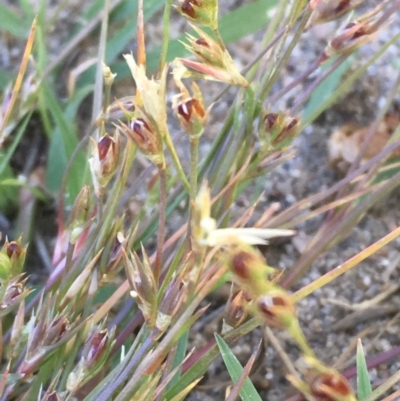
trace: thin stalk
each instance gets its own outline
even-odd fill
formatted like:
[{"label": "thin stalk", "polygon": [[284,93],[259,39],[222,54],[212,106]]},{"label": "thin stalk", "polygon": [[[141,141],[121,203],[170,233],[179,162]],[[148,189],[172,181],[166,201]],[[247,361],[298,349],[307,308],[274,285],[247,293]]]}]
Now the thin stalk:
[{"label": "thin stalk", "polygon": [[[65,388],[68,378],[69,373],[72,371],[73,367],[76,362],[76,357],[85,340],[86,330],[84,326],[81,331],[77,334],[73,344],[73,346],[66,357],[66,362],[63,371],[62,377],[60,381],[61,385],[61,388]],[[85,298],[83,312],[80,318],[86,320],[90,316],[93,306],[93,294],[90,294],[90,288],[89,292]],[[91,326],[91,323],[88,322],[87,327]],[[98,280],[97,276],[91,279]]]},{"label": "thin stalk", "polygon": [[[77,49],[79,44],[88,37],[88,36],[97,26],[103,17],[103,9],[98,12],[98,14],[87,22],[81,30],[72,38],[70,42],[63,46],[61,52],[52,60],[50,62],[45,71],[43,75],[46,76],[50,75],[57,66],[59,66],[68,55]],[[110,13],[114,9],[125,0],[114,0],[111,4],[109,8]]]},{"label": "thin stalk", "polygon": [[400,399],[400,390],[398,390],[396,391],[387,397],[382,400],[383,401],[395,401]]},{"label": "thin stalk", "polygon": [[[209,292],[215,284],[225,273],[225,272],[221,270],[215,272],[212,278],[210,277],[202,288],[192,301],[187,304],[186,308],[176,322],[165,335],[151,354],[149,351],[140,363],[124,388],[120,393],[117,399],[120,400],[134,388],[146,372],[150,366],[153,366],[171,345],[173,341],[177,339],[176,337],[191,317],[200,303]],[[122,374],[119,378],[125,379],[128,376]]]},{"label": "thin stalk", "polygon": [[324,71],[309,87],[297,100],[295,104],[294,104],[292,108],[292,112],[295,113],[299,111],[304,104],[315,91],[315,90],[321,83],[323,81],[330,75],[347,59],[348,55],[342,55],[333,62],[331,66]]},{"label": "thin stalk", "polygon": [[165,238],[166,206],[167,208],[167,178],[166,169],[164,164],[158,166],[159,175],[160,181],[160,191],[159,214],[159,220],[157,240],[157,246],[156,257],[154,265],[154,276],[157,283],[160,277],[162,261],[162,257]]},{"label": "thin stalk", "polygon": [[[393,101],[398,91],[400,84],[400,74],[399,74],[393,87],[389,95],[385,101],[385,105],[381,109],[376,119],[370,128],[354,161],[353,161],[347,174],[353,173],[357,168],[372,138],[376,133],[381,122]],[[378,163],[372,165],[368,172],[357,186],[357,190],[362,189],[377,171],[385,159],[383,159]],[[334,219],[341,219],[349,209],[350,205],[345,206],[337,215],[335,210],[331,210],[326,219],[325,222],[327,224]],[[343,187],[338,192],[335,199],[340,199],[343,195],[347,187]]]},{"label": "thin stalk", "polygon": [[145,44],[144,23],[143,0],[138,0],[138,6],[137,29],[137,55],[138,65],[142,67],[143,65],[146,70],[146,51]]},{"label": "thin stalk", "polygon": [[170,22],[170,17],[173,0],[166,0],[163,17],[163,40],[161,53],[160,58],[159,67],[159,71],[161,74],[165,66],[168,49],[169,42]]},{"label": "thin stalk", "polygon": [[235,125],[235,113],[237,119],[240,118],[241,113],[243,113],[243,118],[240,122],[240,126],[232,130],[230,141],[226,141],[220,150],[217,164],[212,167],[214,171],[212,175],[210,173],[210,183],[214,190],[220,191],[223,187],[226,179],[233,165],[238,163],[238,155],[240,151],[244,146],[248,145],[252,135],[255,106],[255,102],[253,89],[250,86],[245,89],[245,94],[244,109],[239,99],[233,112],[233,125]]},{"label": "thin stalk", "polygon": [[198,157],[199,137],[190,137],[190,157],[191,155],[190,164],[190,201],[193,202],[195,201],[197,193],[198,171]]},{"label": "thin stalk", "polygon": [[331,247],[338,241],[343,238],[343,233],[350,233],[350,230],[355,226],[362,215],[377,202],[383,198],[395,188],[399,186],[400,182],[400,171],[391,179],[381,186],[377,192],[373,193],[346,215],[346,218],[344,218],[335,225],[326,230],[322,233],[317,234],[309,245],[307,250],[300,259],[295,267],[282,281],[282,285],[287,288],[303,275],[312,263],[322,252]]},{"label": "thin stalk", "polygon": [[316,61],[308,67],[303,73],[294,79],[291,83],[284,87],[278,92],[268,99],[268,103],[270,104],[274,104],[277,102],[284,96],[298,85],[304,82],[305,79],[315,71],[318,69],[319,65],[317,61]]},{"label": "thin stalk", "polygon": [[376,389],[367,397],[362,400],[365,401],[374,401],[376,400],[383,395],[392,387],[397,383],[400,381],[400,370],[399,370],[392,376]]},{"label": "thin stalk", "polygon": [[11,98],[9,102],[4,116],[0,125],[0,149],[4,138],[4,132],[18,96],[23,83],[23,79],[25,75],[28,65],[29,60],[32,50],[34,41],[37,22],[37,17],[33,20],[32,24],[27,42],[16,80],[12,91]]},{"label": "thin stalk", "polygon": [[225,44],[219,31],[218,27],[216,27],[212,29],[212,30],[217,40],[217,42],[221,48],[221,49],[226,51],[227,50]]},{"label": "thin stalk", "polygon": [[400,33],[398,33],[381,47],[381,48],[370,57],[366,63],[357,69],[343,80],[332,95],[319,106],[306,120],[302,122],[302,128],[308,125],[317,118],[317,116],[325,110],[337,99],[348,91],[349,91],[356,79],[358,79],[367,69],[371,65],[391,46],[397,42],[400,38]]},{"label": "thin stalk", "polygon": [[[108,25],[109,5],[109,0],[104,0],[103,11],[103,15],[100,34],[98,54],[97,55],[98,59],[96,68],[95,87],[93,96],[92,117],[92,125],[96,121],[101,112],[102,108],[103,95],[103,66],[102,64],[105,56],[105,52],[107,39]],[[99,136],[99,132],[96,128],[95,133],[95,139],[98,140]]]},{"label": "thin stalk", "polygon": [[128,336],[132,334],[135,329],[140,326],[144,324],[144,319],[142,314],[139,310],[128,324],[122,329],[115,341],[115,343],[110,353],[111,356],[115,354],[121,347],[124,343],[128,337]]},{"label": "thin stalk", "polygon": [[189,192],[190,194],[190,185],[187,179],[184,171],[180,162],[180,160],[173,143],[169,133],[167,133],[164,138],[163,138],[172,158],[172,160],[184,186],[188,194]]},{"label": "thin stalk", "polygon": [[400,226],[390,233],[345,262],[301,289],[292,295],[293,300],[297,302],[302,299],[324,286],[328,284],[332,281],[338,277],[351,269],[365,259],[370,256],[376,253],[381,248],[397,238],[400,234]]},{"label": "thin stalk", "polygon": [[187,226],[187,243],[190,250],[191,248],[191,222],[193,214],[193,210],[192,210],[197,194],[198,170],[198,157],[199,137],[195,136],[196,137],[190,137],[190,189],[189,212],[189,223]]},{"label": "thin stalk", "polygon": [[283,228],[292,227],[291,223],[302,211],[311,209],[316,205],[333,195],[345,185],[353,181],[366,171],[374,164],[391,153],[400,146],[400,141],[399,141],[384,149],[383,151],[361,166],[355,171],[338,182],[328,189],[313,195],[290,207],[276,216],[271,218],[268,225],[272,228],[278,227]]},{"label": "thin stalk", "polygon": [[151,354],[150,351],[155,344],[155,340],[153,336],[149,335],[150,336],[146,336],[144,341],[141,345],[125,368],[123,372],[113,381],[103,388],[103,390],[97,397],[97,401],[108,401],[113,399],[113,395],[117,388],[123,384],[126,379],[140,362],[143,358],[147,357]]},{"label": "thin stalk", "polygon": [[[252,70],[260,61],[271,48],[278,42],[285,32],[285,29],[282,29],[277,32],[275,36],[271,41],[271,42],[266,45],[264,49],[259,52],[251,62],[244,67],[241,71],[242,76],[249,73],[249,76],[245,78],[247,78],[248,82],[252,81]],[[218,95],[214,97],[211,103],[215,103],[232,87],[229,85],[227,85],[226,88],[221,91]]]},{"label": "thin stalk", "polygon": [[[287,61],[291,55],[295,46],[297,45],[308,21],[312,11],[309,11],[304,13],[299,24],[292,40],[289,45],[285,50],[283,54],[276,63],[273,64],[272,70],[273,70],[272,74],[267,75],[265,80],[261,83],[256,95],[256,98],[262,100],[266,98],[275,82],[279,78],[281,71],[286,64]],[[288,29],[282,39],[281,46],[283,46],[289,33],[290,25],[289,25]]]}]

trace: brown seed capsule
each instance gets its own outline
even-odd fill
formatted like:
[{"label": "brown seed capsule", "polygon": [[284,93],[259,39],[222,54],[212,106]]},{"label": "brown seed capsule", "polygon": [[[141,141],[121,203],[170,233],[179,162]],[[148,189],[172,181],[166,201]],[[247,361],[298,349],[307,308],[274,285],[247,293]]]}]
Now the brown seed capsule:
[{"label": "brown seed capsule", "polygon": [[250,279],[250,275],[251,263],[254,261],[251,254],[242,251],[236,254],[235,255],[232,259],[231,263],[231,267],[234,273],[235,274],[239,277],[244,280]]},{"label": "brown seed capsule", "polygon": [[17,242],[16,241],[12,241],[7,245],[6,252],[10,260],[13,255],[17,255],[15,256],[18,257],[22,254],[23,250],[22,246]]},{"label": "brown seed capsule", "polygon": [[314,381],[311,386],[311,392],[314,397],[318,400],[323,401],[335,401],[344,400],[344,397],[348,397],[352,395],[352,391],[348,382],[346,378],[337,372],[326,372],[320,374]]},{"label": "brown seed capsule", "polygon": [[266,294],[259,297],[255,300],[256,313],[268,324],[270,324],[280,328],[288,329],[297,320],[293,303],[289,295],[282,289],[275,285],[271,285],[269,290]]},{"label": "brown seed capsule", "polygon": [[52,321],[44,334],[43,343],[44,346],[49,346],[57,343],[69,330],[70,325],[68,320],[65,316],[61,316],[56,318]]},{"label": "brown seed capsule", "polygon": [[199,101],[196,99],[189,98],[186,102],[182,103],[178,106],[178,113],[188,122],[189,122],[194,112],[198,114],[200,117],[204,117],[205,113],[205,112]]},{"label": "brown seed capsule", "polygon": [[278,114],[276,113],[269,113],[265,116],[264,121],[265,125],[268,132],[274,128],[278,118]]},{"label": "brown seed capsule", "polygon": [[88,368],[89,367],[93,366],[101,357],[107,348],[109,343],[109,334],[107,328],[99,331],[94,331],[90,336],[85,345],[83,353]]},{"label": "brown seed capsule", "polygon": [[228,302],[225,311],[225,322],[231,327],[235,328],[239,326],[243,322],[247,316],[246,310],[245,309],[245,305],[246,301],[250,301],[244,291],[239,291],[231,297]]},{"label": "brown seed capsule", "polygon": [[206,39],[204,38],[200,38],[196,40],[195,43],[200,46],[208,47],[209,48],[210,46]]},{"label": "brown seed capsule", "polygon": [[186,0],[185,0],[182,5],[181,8],[181,12],[191,18],[194,19],[196,18],[196,13],[190,1]]},{"label": "brown seed capsule", "polygon": [[112,141],[113,142],[110,136],[106,134],[99,140],[97,145],[98,147],[100,161],[102,161],[106,156],[109,150],[112,145]]},{"label": "brown seed capsule", "polygon": [[23,285],[20,283],[17,284],[9,285],[6,290],[6,292],[2,301],[1,306],[2,309],[7,307],[11,305],[17,297],[18,297],[22,294],[23,290]]},{"label": "brown seed capsule", "polygon": [[141,138],[143,142],[146,141],[146,137],[145,132],[144,130],[151,131],[151,129],[144,119],[140,118],[137,119],[133,120],[132,119],[130,126],[133,132],[134,132]]},{"label": "brown seed capsule", "polygon": [[180,90],[180,94],[174,96],[172,104],[174,113],[183,129],[192,137],[198,137],[202,134],[208,117],[209,109],[205,110],[203,97],[201,92],[197,85],[193,82],[192,84],[191,93],[189,91],[183,84],[180,79],[176,79],[175,81]]}]

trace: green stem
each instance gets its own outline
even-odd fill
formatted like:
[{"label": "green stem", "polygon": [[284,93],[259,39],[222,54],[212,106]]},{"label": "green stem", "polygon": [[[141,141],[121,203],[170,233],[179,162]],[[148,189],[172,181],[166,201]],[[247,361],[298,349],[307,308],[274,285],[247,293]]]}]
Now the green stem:
[{"label": "green stem", "polygon": [[154,274],[156,282],[158,282],[160,276],[162,261],[162,256],[165,237],[165,229],[167,193],[167,178],[166,169],[164,164],[158,166],[160,181],[160,186],[159,221],[157,241],[157,249],[155,262],[154,267]]},{"label": "green stem", "polygon": [[160,63],[159,71],[161,75],[165,65],[168,49],[169,39],[170,19],[171,9],[173,1],[174,0],[167,0],[165,4],[163,19],[163,27],[164,25],[163,34],[163,41],[161,53],[160,58]]},{"label": "green stem", "polygon": [[219,31],[218,27],[217,27],[213,29],[213,32],[216,37],[217,41],[221,48],[221,49],[226,51],[226,47],[224,42]]},{"label": "green stem", "polygon": [[170,136],[168,132],[164,137],[165,143],[171,155],[174,164],[176,169],[187,192],[190,193],[190,185],[184,172],[178,156]]},{"label": "green stem", "polygon": [[191,158],[190,165],[190,200],[193,204],[197,195],[198,172],[198,157],[199,137],[191,137],[190,142],[190,154]]},{"label": "green stem", "polygon": [[189,213],[189,223],[187,227],[187,239],[188,249],[192,249],[191,244],[191,231],[193,211],[192,209],[197,195],[198,171],[198,155],[199,137],[192,137],[191,135],[190,140],[190,190]]}]

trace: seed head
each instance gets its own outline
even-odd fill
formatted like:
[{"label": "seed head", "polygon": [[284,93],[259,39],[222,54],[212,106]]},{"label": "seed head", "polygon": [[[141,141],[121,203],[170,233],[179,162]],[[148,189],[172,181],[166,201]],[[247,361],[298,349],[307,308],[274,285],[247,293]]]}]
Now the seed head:
[{"label": "seed head", "polygon": [[119,165],[120,143],[120,137],[117,129],[114,138],[107,134],[100,138],[97,142],[91,137],[92,145],[92,156],[89,160],[95,191],[97,196],[100,196],[108,183],[114,175]]},{"label": "seed head", "polygon": [[276,112],[270,112],[265,114],[265,116],[261,121],[259,133],[262,145],[275,150],[281,149],[289,144],[299,132],[298,128],[300,124],[300,119],[296,117],[291,117],[288,113]]},{"label": "seed head", "polygon": [[174,76],[179,76],[180,79],[186,77],[192,77],[218,81],[240,86],[247,87],[248,83],[244,77],[240,74],[227,50],[224,48],[198,27],[192,26],[199,36],[198,38],[188,35],[188,43],[183,43],[186,49],[196,56],[199,61],[194,61],[186,59],[176,59],[174,63]]},{"label": "seed head", "polygon": [[218,26],[218,0],[181,0],[181,5],[176,8],[184,17],[197,24],[209,27],[215,30]]},{"label": "seed head", "polygon": [[245,244],[241,244],[226,250],[226,256],[225,256],[234,281],[239,287],[247,292],[253,299],[264,294],[269,287],[269,278],[275,273],[275,269],[267,265],[266,261],[259,252],[250,246]]},{"label": "seed head", "polygon": [[311,16],[309,25],[314,25],[334,20],[339,18],[355,8],[359,5],[365,1],[363,0],[310,0],[309,6],[313,11]]},{"label": "seed head", "polygon": [[385,21],[385,23],[377,22],[380,19],[375,19],[373,14],[362,19],[348,23],[328,44],[319,60],[322,63],[333,56],[351,53],[363,45],[372,41],[390,24],[390,21]]},{"label": "seed head", "polygon": [[178,77],[175,80],[180,90],[180,94],[173,97],[172,105],[174,113],[183,129],[192,137],[199,137],[203,132],[209,113],[209,109],[205,110],[203,97],[199,88],[193,81],[192,88],[193,95],[190,94]]},{"label": "seed head", "polygon": [[269,325],[288,330],[294,321],[298,322],[295,313],[295,309],[292,301],[289,295],[284,290],[280,290],[276,285],[268,291],[268,293],[260,297],[255,300],[255,305],[257,313],[263,320],[263,321]]},{"label": "seed head", "polygon": [[125,270],[132,290],[131,295],[136,301],[142,312],[147,324],[151,328],[155,327],[157,318],[158,305],[157,296],[157,285],[151,266],[150,261],[143,247],[142,249],[143,257],[143,261],[141,261],[137,254],[130,253],[129,255],[124,251]]},{"label": "seed head", "polygon": [[228,329],[236,328],[241,325],[247,316],[246,305],[249,300],[250,300],[248,296],[244,291],[241,290],[230,296],[227,303],[225,310],[224,323],[225,327],[230,328]]},{"label": "seed head", "polygon": [[303,356],[302,361],[307,365],[300,369],[304,372],[305,381],[288,375],[288,380],[308,398],[311,398],[317,401],[356,401],[356,398],[352,389],[346,378],[336,370],[324,365],[314,357],[310,356]]},{"label": "seed head", "polygon": [[19,274],[20,274],[23,268],[27,251],[27,247],[23,247],[21,241],[20,237],[17,241],[10,241],[6,240],[0,252],[0,279],[5,279],[7,275],[10,278],[14,277]]}]

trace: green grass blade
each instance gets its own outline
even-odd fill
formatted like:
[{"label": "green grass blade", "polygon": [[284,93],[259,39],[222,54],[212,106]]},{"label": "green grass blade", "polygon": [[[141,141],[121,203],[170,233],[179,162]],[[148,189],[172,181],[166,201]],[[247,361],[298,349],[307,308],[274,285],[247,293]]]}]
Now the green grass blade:
[{"label": "green grass blade", "polygon": [[29,113],[25,118],[22,123],[19,127],[12,144],[9,147],[4,155],[0,156],[0,177],[2,175],[9,163],[24,133],[28,123],[31,117],[32,113]]},{"label": "green grass blade", "polygon": [[[270,10],[277,6],[279,0],[258,0],[244,5],[241,7],[234,10],[220,18],[219,27],[222,37],[227,43],[236,41],[246,36],[263,29],[267,26],[269,19],[268,15]],[[242,22],[246,20],[246,24]]]},{"label": "green grass blade", "polygon": [[0,31],[7,32],[18,38],[26,38],[28,34],[29,30],[29,24],[26,24],[23,18],[12,11],[9,6],[0,3],[0,10],[1,20]]},{"label": "green grass blade", "polygon": [[[47,186],[50,191],[56,192],[60,189],[66,166],[74,150],[78,144],[78,139],[74,124],[70,122],[75,120],[67,119],[58,101],[47,84],[43,82],[42,87],[43,94],[47,104],[51,116],[54,121],[55,127],[54,131],[50,136],[50,143],[47,167]],[[72,203],[84,183],[84,178],[81,173],[86,170],[87,159],[81,151],[76,158],[71,169],[71,173],[67,183],[67,203]]]},{"label": "green grass blade", "polygon": [[[331,95],[335,92],[341,81],[343,76],[353,63],[354,59],[350,57],[344,62],[327,77],[314,91],[308,102],[303,114],[303,119],[308,120],[320,106],[322,102],[324,102],[329,99]],[[328,61],[322,68],[322,71],[326,70],[335,60],[335,59]]]},{"label": "green grass blade", "polygon": [[[230,375],[233,382],[236,383],[242,375],[243,370],[242,366],[225,341],[218,334],[214,334],[222,357]],[[244,383],[243,387],[240,391],[240,395],[243,401],[262,401],[262,400],[250,379],[248,377]]]},{"label": "green grass blade", "polygon": [[[14,176],[12,171],[8,163],[6,163],[4,168],[0,176],[0,209],[3,214],[8,214],[12,210],[18,205],[18,190],[15,186],[9,185],[10,180],[14,180]],[[0,151],[0,163],[2,163],[4,159],[4,155]]]},{"label": "green grass blade", "polygon": [[364,63],[354,71],[349,74],[342,79],[334,92],[325,100],[320,102],[317,108],[306,118],[303,117],[302,121],[302,125],[306,126],[311,123],[325,110],[332,104],[341,96],[342,96],[350,90],[356,79],[362,76],[369,66],[371,65],[381,56],[387,51],[389,47],[396,43],[400,38],[400,33],[398,33],[388,41],[377,51]]},{"label": "green grass blade", "polygon": [[[187,344],[188,343],[189,331],[186,331],[179,340],[177,348],[173,362],[171,370],[172,370],[181,365],[184,359],[186,354]],[[181,374],[180,369],[170,381],[167,386],[166,391],[167,391],[173,387],[178,381]]]},{"label": "green grass blade", "polygon": [[372,389],[369,377],[368,370],[364,353],[362,345],[361,339],[358,339],[357,344],[356,364],[357,366],[357,386],[358,400],[361,401],[363,400],[372,393]]},{"label": "green grass blade", "polygon": [[12,72],[1,69],[0,70],[0,91],[3,92],[5,88],[9,85],[12,80],[14,76],[14,75]]}]

